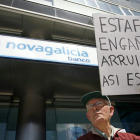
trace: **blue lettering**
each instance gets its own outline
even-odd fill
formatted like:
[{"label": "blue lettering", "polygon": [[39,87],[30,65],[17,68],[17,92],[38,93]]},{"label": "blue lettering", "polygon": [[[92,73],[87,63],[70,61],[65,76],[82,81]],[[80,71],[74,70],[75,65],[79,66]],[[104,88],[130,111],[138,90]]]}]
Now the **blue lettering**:
[{"label": "blue lettering", "polygon": [[[29,51],[33,51],[34,50],[38,52],[42,52],[45,51],[46,53],[46,55],[53,55],[53,53],[57,54],[61,54],[65,55],[63,54],[67,55],[76,56],[89,57],[88,53],[85,51],[81,51],[81,50],[79,51],[76,47],[76,50],[70,50],[67,46],[66,48],[62,47],[63,48],[59,47],[61,48],[58,47],[53,49],[53,47],[44,47],[39,45],[35,45],[25,44],[21,43],[16,45],[14,42],[7,42],[6,48],[16,49],[17,46],[17,49],[22,50],[29,49]],[[83,59],[79,57],[80,58],[73,58],[68,56],[68,60],[70,61],[74,61],[83,62],[89,63],[91,61],[88,59]]]},{"label": "blue lettering", "polygon": [[85,62],[85,59],[82,59],[82,62]]},{"label": "blue lettering", "polygon": [[65,55],[65,49],[66,48],[62,47],[62,50]]},{"label": "blue lettering", "polygon": [[79,58],[73,58],[73,61],[79,61],[79,59],[82,60]]},{"label": "blue lettering", "polygon": [[86,51],[82,51],[81,55],[84,57],[88,57],[88,53]]},{"label": "blue lettering", "polygon": [[47,52],[46,55],[52,55],[53,54],[53,50],[52,47],[45,47],[45,51]]},{"label": "blue lettering", "polygon": [[24,44],[19,44],[18,43],[17,48],[21,50],[26,49],[26,45]]},{"label": "blue lettering", "polygon": [[85,62],[89,63],[91,61],[89,59],[85,59],[77,58],[73,58],[68,56],[68,60],[71,61],[77,62],[75,61],[81,62]]},{"label": "blue lettering", "polygon": [[77,51],[76,50],[72,50],[70,51],[72,55],[77,56],[77,54],[72,53]]},{"label": "blue lettering", "polygon": [[89,63],[91,61],[88,59],[86,59],[86,62]]},{"label": "blue lettering", "polygon": [[80,53],[78,49],[77,48],[78,56],[80,56]]},{"label": "blue lettering", "polygon": [[54,53],[58,54],[62,54],[62,52],[60,48],[56,48],[56,50],[54,50]]},{"label": "blue lettering", "polygon": [[31,52],[35,47],[35,45],[31,46],[28,44],[27,45],[27,46]]},{"label": "blue lettering", "polygon": [[72,58],[68,56],[68,60],[71,61],[72,61]]},{"label": "blue lettering", "polygon": [[9,46],[12,46],[14,50],[16,46],[16,44],[12,42],[8,42],[6,48],[9,48]]},{"label": "blue lettering", "polygon": [[69,48],[67,48],[67,53],[69,56]]},{"label": "blue lettering", "polygon": [[37,46],[37,48],[35,50],[39,52],[43,52],[43,47],[41,46]]}]

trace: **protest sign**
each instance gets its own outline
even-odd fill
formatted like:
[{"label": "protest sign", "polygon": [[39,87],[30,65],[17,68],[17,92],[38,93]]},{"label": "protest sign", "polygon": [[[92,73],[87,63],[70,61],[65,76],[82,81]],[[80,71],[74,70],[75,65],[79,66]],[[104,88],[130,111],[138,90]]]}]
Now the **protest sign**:
[{"label": "protest sign", "polygon": [[97,50],[98,60],[100,75],[100,80],[102,92],[103,95],[121,95],[136,94],[140,94],[140,17],[134,16],[130,16],[108,15],[96,14],[92,17],[94,17],[94,24],[96,40]]}]

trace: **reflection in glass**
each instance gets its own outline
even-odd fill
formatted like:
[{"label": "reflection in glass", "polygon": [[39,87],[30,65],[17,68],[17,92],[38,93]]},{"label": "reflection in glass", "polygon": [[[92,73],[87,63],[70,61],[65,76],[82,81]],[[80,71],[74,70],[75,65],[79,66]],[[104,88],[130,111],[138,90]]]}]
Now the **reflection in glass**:
[{"label": "reflection in glass", "polygon": [[17,125],[18,113],[18,108],[19,104],[17,103],[11,103],[10,106],[8,114],[7,126],[6,127],[5,140],[15,140],[16,136],[16,129]]},{"label": "reflection in glass", "polygon": [[52,6],[53,6],[53,0],[26,0],[28,1],[35,2],[41,4]]},{"label": "reflection in glass", "polygon": [[82,4],[86,5],[85,4],[84,0],[70,0],[70,1]]},{"label": "reflection in glass", "polygon": [[140,136],[140,104],[138,103],[124,103],[120,102],[120,104],[118,101],[117,106],[117,108],[119,115],[121,119],[121,124],[122,122],[123,127],[126,131],[126,132],[130,133],[134,133],[136,135]]},{"label": "reflection in glass", "polygon": [[140,16],[140,13],[135,11],[133,11],[131,10],[134,15],[136,16]]},{"label": "reflection in glass", "polygon": [[85,123],[81,124],[72,124],[68,123],[70,124],[57,124],[57,134],[58,140],[66,139],[67,140],[76,140],[81,136],[85,134],[91,130],[88,130],[92,127],[91,123],[87,124],[89,123],[85,124],[87,123],[83,124]]},{"label": "reflection in glass", "polygon": [[[56,111],[56,116],[55,116],[57,121],[56,122],[57,140],[77,140],[77,138],[85,134],[90,131],[91,131],[92,127],[93,127],[91,122],[89,122],[86,116],[86,109],[74,108],[57,108]],[[111,119],[111,125],[118,128],[122,128],[122,127],[118,113],[114,103],[115,112],[114,113],[113,117]]]},{"label": "reflection in glass", "polygon": [[46,111],[46,140],[56,140],[57,139],[56,136],[56,118],[54,117],[56,117],[55,113],[55,109],[54,108],[50,108],[50,110],[47,106]]},{"label": "reflection in glass", "polygon": [[107,11],[112,12],[110,8],[107,3],[99,0],[96,0],[98,5],[99,5],[100,9],[106,10]]},{"label": "reflection in glass", "polygon": [[57,17],[70,20],[73,21],[74,21],[85,24],[92,25],[93,25],[92,22],[91,18],[86,16],[74,13],[71,12],[58,9],[56,9]]},{"label": "reflection in glass", "polygon": [[132,15],[129,11],[129,10],[121,7],[125,14],[128,15]]},{"label": "reflection in glass", "polygon": [[9,108],[9,106],[0,106],[0,139],[3,140],[4,140],[5,132],[6,130],[7,120]]},{"label": "reflection in glass", "polygon": [[118,14],[123,15],[123,14],[119,7],[115,5],[108,3],[109,6],[113,13],[114,13]]},{"label": "reflection in glass", "polygon": [[16,104],[17,103],[12,103],[9,105],[0,105],[0,140],[15,140],[16,134],[17,121],[18,115],[18,103]]},{"label": "reflection in glass", "polygon": [[94,0],[85,0],[86,4],[87,5],[93,7],[97,7],[97,6]]}]

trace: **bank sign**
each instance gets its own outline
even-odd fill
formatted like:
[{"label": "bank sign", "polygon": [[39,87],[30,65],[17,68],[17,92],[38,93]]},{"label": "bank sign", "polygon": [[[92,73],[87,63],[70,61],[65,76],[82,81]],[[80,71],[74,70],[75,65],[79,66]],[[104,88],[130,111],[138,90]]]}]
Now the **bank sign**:
[{"label": "bank sign", "polygon": [[91,47],[86,47],[78,45],[62,43],[54,42],[44,41],[29,39],[15,37],[7,36],[0,35],[0,56],[3,57],[16,58],[23,59],[36,60],[45,61],[56,62],[73,64],[86,65],[93,66],[98,66],[97,59],[96,49]]}]

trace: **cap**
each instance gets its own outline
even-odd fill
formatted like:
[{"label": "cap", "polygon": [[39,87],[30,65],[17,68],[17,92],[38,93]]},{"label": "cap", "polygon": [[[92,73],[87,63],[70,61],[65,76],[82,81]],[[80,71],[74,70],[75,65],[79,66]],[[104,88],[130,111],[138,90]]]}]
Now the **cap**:
[{"label": "cap", "polygon": [[108,101],[110,106],[111,106],[111,104],[109,98],[106,96],[102,96],[101,92],[99,91],[93,91],[95,92],[90,92],[84,95],[81,99],[82,104],[85,106],[86,106],[87,102],[91,99],[96,98],[100,98],[104,99]]}]

